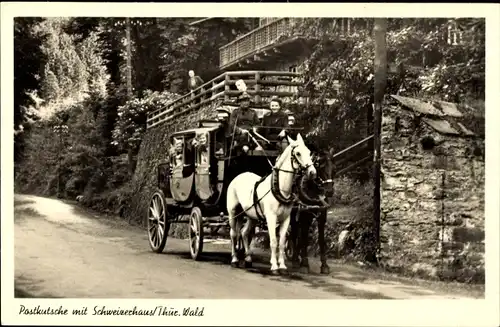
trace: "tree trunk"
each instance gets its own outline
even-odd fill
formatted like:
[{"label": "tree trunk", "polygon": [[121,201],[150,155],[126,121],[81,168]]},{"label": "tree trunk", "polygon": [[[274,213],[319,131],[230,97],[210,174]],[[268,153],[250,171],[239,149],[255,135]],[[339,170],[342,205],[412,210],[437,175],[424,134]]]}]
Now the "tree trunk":
[{"label": "tree trunk", "polygon": [[380,182],[381,134],[381,129],[382,107],[387,79],[387,46],[386,41],[387,19],[383,18],[375,18],[373,31],[374,35],[374,104],[374,163],[373,167],[374,189],[374,213],[373,218],[374,234],[376,245],[374,250],[378,250],[380,246]]},{"label": "tree trunk", "polygon": [[[130,18],[126,17],[126,44],[127,56],[126,60],[127,70],[127,95],[129,102],[132,98],[132,69],[131,46],[131,33]],[[133,152],[130,147],[127,154],[128,172],[129,176],[132,177],[134,172]]]},{"label": "tree trunk", "polygon": [[132,97],[132,69],[131,48],[131,33],[130,18],[126,17],[126,38],[127,42],[126,46],[127,54],[127,58],[126,62],[127,68],[127,94],[129,101]]}]

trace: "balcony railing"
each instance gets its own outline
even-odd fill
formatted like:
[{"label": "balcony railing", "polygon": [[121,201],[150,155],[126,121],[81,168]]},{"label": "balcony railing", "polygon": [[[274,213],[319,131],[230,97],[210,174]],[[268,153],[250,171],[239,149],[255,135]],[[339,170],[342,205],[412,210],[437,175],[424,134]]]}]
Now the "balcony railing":
[{"label": "balcony railing", "polygon": [[[236,63],[241,59],[253,53],[277,43],[282,37],[287,36],[291,38],[296,37],[301,37],[300,33],[295,33],[294,28],[303,18],[277,18],[259,27],[223,46],[219,49],[220,53],[220,68],[224,68]],[[365,32],[370,33],[372,23],[370,19],[354,18],[332,18],[327,26],[323,26],[325,33],[335,33],[342,36],[346,36],[355,33]]]},{"label": "balcony railing", "polygon": [[224,102],[230,102],[238,97],[241,93],[235,86],[237,80],[241,79],[244,80],[247,86],[247,92],[253,99],[253,103],[258,105],[264,102],[268,98],[275,96],[285,99],[293,97],[299,93],[294,87],[302,85],[298,73],[282,71],[233,71],[224,73],[199,87],[191,93],[186,94],[171,102],[167,106],[148,113],[147,118],[147,128],[150,128],[192,112],[212,103],[216,100],[221,100]]},{"label": "balcony railing", "polygon": [[282,36],[287,34],[293,22],[296,18],[280,18],[259,27],[229,43],[220,48],[220,66],[221,68],[237,61],[243,57],[257,50],[261,49],[274,43]]}]

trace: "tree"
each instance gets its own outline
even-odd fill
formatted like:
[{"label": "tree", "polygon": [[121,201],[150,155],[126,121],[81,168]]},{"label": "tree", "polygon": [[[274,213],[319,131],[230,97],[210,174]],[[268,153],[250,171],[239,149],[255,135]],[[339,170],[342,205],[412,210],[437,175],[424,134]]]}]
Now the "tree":
[{"label": "tree", "polygon": [[158,25],[162,32],[162,61],[161,68],[164,74],[164,84],[166,88],[173,92],[182,94],[187,92],[187,72],[192,69],[204,80],[208,81],[219,74],[219,47],[230,42],[238,35],[250,31],[253,26],[253,19],[225,18],[220,18],[205,22],[194,27],[188,24],[193,20],[189,18],[165,18],[159,20]]},{"label": "tree", "polygon": [[[371,115],[374,91],[373,52],[373,40],[369,19],[351,20],[351,34],[342,33],[340,23],[334,19],[323,18],[321,19],[298,19],[290,34],[297,34],[316,41],[309,56],[303,65],[304,71],[304,90],[310,99],[306,109],[298,113],[298,120],[305,122],[311,140],[330,140],[330,144],[342,147],[354,143],[349,138],[361,138],[355,134],[360,130],[358,121],[367,120],[371,125],[373,119]],[[484,98],[484,53],[485,47],[484,30],[484,19],[426,19],[388,19],[387,56],[388,65],[398,68],[398,73],[388,75],[387,93],[431,98],[436,97],[447,101],[466,102],[468,98]]]},{"label": "tree", "polygon": [[118,118],[113,133],[113,140],[112,144],[120,150],[129,153],[129,171],[130,177],[133,173],[134,165],[131,160],[132,156],[136,154],[138,150],[144,134],[146,130],[147,113],[162,107],[166,107],[169,103],[179,96],[179,95],[165,91],[161,93],[148,91],[142,99],[134,98],[118,108]]},{"label": "tree", "polygon": [[48,117],[60,110],[64,110],[70,106],[84,100],[92,93],[98,92],[104,95],[106,91],[106,85],[109,79],[103,57],[103,45],[99,37],[100,31],[93,31],[89,33],[88,37],[82,40],[75,36],[66,33],[67,27],[71,21],[67,18],[51,18],[43,21],[36,26],[36,33],[48,36],[40,47],[47,59],[41,81],[41,97],[44,101],[41,108],[42,117]]},{"label": "tree", "polygon": [[30,127],[25,123],[36,118],[36,114],[32,109],[37,107],[36,98],[36,93],[40,87],[40,79],[46,59],[45,55],[41,51],[40,47],[47,35],[34,33],[34,27],[44,20],[39,18],[19,17],[14,20],[14,128],[15,132],[14,145],[14,159],[17,163],[21,158],[24,147],[24,137],[23,130]]}]

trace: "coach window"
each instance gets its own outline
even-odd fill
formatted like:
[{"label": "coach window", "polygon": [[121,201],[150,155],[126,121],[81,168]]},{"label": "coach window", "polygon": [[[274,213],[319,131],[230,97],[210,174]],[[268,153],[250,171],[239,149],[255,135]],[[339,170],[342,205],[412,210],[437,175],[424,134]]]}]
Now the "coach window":
[{"label": "coach window", "polygon": [[171,161],[174,167],[177,167],[183,165],[183,145],[184,141],[182,137],[174,137],[172,140],[172,144],[170,150]]},{"label": "coach window", "polygon": [[194,135],[191,135],[187,137],[186,136],[186,140],[184,144],[184,165],[187,166],[194,165],[195,159],[195,154],[193,142],[194,139]]},{"label": "coach window", "polygon": [[196,140],[195,142],[197,150],[197,163],[204,165],[208,164],[208,137],[209,139],[208,133],[203,132],[196,135]]}]

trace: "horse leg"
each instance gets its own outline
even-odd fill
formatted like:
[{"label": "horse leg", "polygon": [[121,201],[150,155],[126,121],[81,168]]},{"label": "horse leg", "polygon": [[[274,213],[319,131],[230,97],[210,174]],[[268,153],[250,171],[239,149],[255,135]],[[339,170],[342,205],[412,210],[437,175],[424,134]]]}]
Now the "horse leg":
[{"label": "horse leg", "polygon": [[302,273],[309,273],[308,252],[309,231],[311,223],[311,218],[309,213],[300,220],[300,238],[299,242],[300,248],[300,255],[301,259],[299,271]]},{"label": "horse leg", "polygon": [[321,274],[328,274],[330,273],[330,269],[327,263],[326,255],[325,232],[325,227],[327,218],[326,211],[327,210],[323,210],[320,214],[317,219],[318,225],[318,239],[320,250],[321,270]]},{"label": "horse leg", "polygon": [[278,258],[279,266],[279,270],[283,272],[287,270],[287,268],[285,264],[285,253],[286,239],[287,233],[290,223],[290,215],[289,215],[280,223],[279,232],[279,237],[280,235],[279,244],[279,260]]},{"label": "horse leg", "polygon": [[237,227],[239,227],[237,221],[236,221],[239,217],[234,218],[235,214],[236,214],[234,209],[232,210],[228,210],[229,216],[228,223],[229,221],[230,232],[232,256],[231,262],[231,266],[236,268],[238,265],[238,257],[237,250],[238,236]]},{"label": "horse leg", "polygon": [[248,218],[242,230],[242,236],[243,244],[245,251],[245,259],[244,257],[245,264],[245,268],[250,268],[252,267],[252,263],[251,252],[250,246],[252,238],[252,231],[254,228],[254,223],[252,219]]},{"label": "horse leg", "polygon": [[270,260],[271,268],[271,274],[278,274],[277,253],[276,254],[277,246],[276,228],[277,222],[277,216],[274,214],[267,214],[266,217],[270,242],[271,256]]},{"label": "horse leg", "polygon": [[293,209],[290,218],[291,231],[290,238],[292,242],[292,267],[297,269],[300,265],[299,256],[298,250],[299,251],[298,237],[299,227],[299,215],[298,211],[295,211]]}]

